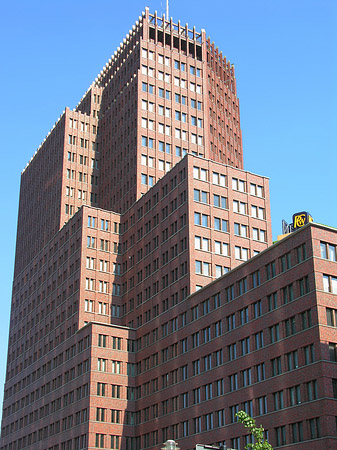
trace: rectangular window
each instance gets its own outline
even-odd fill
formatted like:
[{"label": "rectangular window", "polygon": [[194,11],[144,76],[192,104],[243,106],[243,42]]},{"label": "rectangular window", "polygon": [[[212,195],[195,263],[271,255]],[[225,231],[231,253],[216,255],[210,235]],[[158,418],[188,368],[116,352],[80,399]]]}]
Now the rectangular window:
[{"label": "rectangular window", "polygon": [[335,294],[337,294],[337,277],[332,276],[323,274],[323,289],[325,292],[329,292]]},{"label": "rectangular window", "polygon": [[235,246],[235,258],[239,260],[247,261],[248,259],[248,252],[249,252],[248,248],[241,247],[237,246]]},{"label": "rectangular window", "polygon": [[336,262],[337,260],[337,246],[335,245],[324,242],[321,242],[320,244],[321,256],[322,258],[331,260],[332,261]]},{"label": "rectangular window", "polygon": [[274,411],[276,411],[284,408],[284,397],[283,390],[273,393],[273,399],[274,407]]},{"label": "rectangular window", "polygon": [[327,324],[329,326],[337,327],[337,309],[330,308],[326,308],[326,312]]},{"label": "rectangular window", "polygon": [[247,214],[247,203],[235,200],[233,200],[233,211],[237,213],[243,214]]},{"label": "rectangular window", "polygon": [[271,360],[272,372],[272,376],[280,375],[282,373],[281,358],[282,357],[276,357]]},{"label": "rectangular window", "polygon": [[296,385],[298,386],[294,386],[288,389],[289,400],[289,404],[290,406],[294,406],[298,404],[301,404],[301,394],[300,385]]},{"label": "rectangular window", "polygon": [[214,229],[219,231],[228,232],[228,220],[215,217],[214,218]]}]

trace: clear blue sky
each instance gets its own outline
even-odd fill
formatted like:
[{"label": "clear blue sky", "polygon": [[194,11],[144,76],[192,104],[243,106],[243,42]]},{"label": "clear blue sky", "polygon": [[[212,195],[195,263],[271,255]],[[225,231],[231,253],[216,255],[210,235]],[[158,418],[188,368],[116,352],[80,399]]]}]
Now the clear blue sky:
[{"label": "clear blue sky", "polygon": [[[282,217],[290,223],[292,214],[297,211],[308,210],[316,222],[337,226],[336,178],[337,154],[337,2],[333,0],[193,0],[170,0],[170,16],[199,30],[203,28],[223,53],[235,65],[238,93],[240,99],[245,169],[263,175],[270,177],[273,236],[280,234]],[[3,241],[1,264],[1,294],[2,308],[0,334],[0,399],[1,403],[7,351],[8,328],[14,258],[20,173],[65,107],[74,107],[147,5],[152,12],[164,13],[166,0],[142,2],[138,0],[95,0],[23,1],[14,0],[2,4],[0,22],[0,42],[2,69],[0,73],[2,105],[0,114],[3,173],[1,178],[2,206],[1,234]]]}]

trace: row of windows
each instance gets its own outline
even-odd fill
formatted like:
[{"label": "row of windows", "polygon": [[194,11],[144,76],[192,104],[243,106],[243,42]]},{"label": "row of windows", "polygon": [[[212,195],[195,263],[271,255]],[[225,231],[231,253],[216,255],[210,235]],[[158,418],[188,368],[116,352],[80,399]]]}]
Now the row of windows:
[{"label": "row of windows", "polygon": [[112,286],[112,295],[120,296],[122,293],[121,285],[117,283],[111,283],[107,281],[101,280],[97,280],[93,278],[86,278],[85,281],[85,289],[87,290],[94,291],[97,289],[98,292],[103,293],[109,293],[110,291],[110,286]]},{"label": "row of windows", "polygon": [[[292,371],[302,366],[310,364],[315,361],[313,345],[311,344],[298,350],[286,353],[285,355],[271,359],[266,373],[266,364],[262,363],[250,368],[245,369],[240,372],[228,376],[228,378],[221,380],[222,388],[226,392],[234,391],[241,388],[263,381],[267,378],[277,376],[285,372]],[[223,348],[211,353],[203,356],[189,363],[174,369],[160,377],[161,384],[158,387],[158,378],[144,384],[139,395],[147,396],[159,389],[164,389],[177,383],[183,381],[219,366],[224,363],[224,359]],[[127,363],[127,374],[134,376],[158,366],[159,362],[159,355],[157,353],[135,364],[131,363]],[[188,350],[188,342],[186,338],[176,343],[171,345],[161,351],[161,363],[165,363],[179,354],[185,354]],[[242,356],[251,352],[249,338],[245,338],[239,342]],[[99,358],[98,363],[98,370],[107,372],[109,361],[106,359]],[[122,362],[112,361],[112,373],[122,373]],[[206,328],[202,331],[204,343],[210,341],[210,329]],[[207,395],[205,400],[212,398],[213,387],[209,386]],[[229,348],[229,361],[234,359],[234,354],[235,350]],[[198,390],[199,394],[197,403],[201,402],[200,390]],[[194,392],[194,388],[192,398],[195,399]],[[198,338],[194,337],[194,342]],[[336,344],[334,346],[336,353]]]},{"label": "row of windows", "polygon": [[[7,417],[13,414],[16,419],[18,411],[23,410],[38,400],[52,392],[58,390],[65,384],[73,380],[76,376],[80,376],[88,371],[89,363],[90,362],[86,361],[77,365],[77,371],[73,368],[37,389],[29,394],[26,395],[12,404],[12,405],[4,409],[4,417]],[[21,418],[22,426],[26,426],[56,412],[57,411],[86,397],[89,395],[89,384],[85,384],[79,386],[75,389],[49,402],[50,403],[45,402],[43,406],[38,408]],[[15,423],[18,427],[20,421],[16,420],[6,427],[7,435],[15,430]]]},{"label": "row of windows", "polygon": [[120,447],[121,441],[121,437],[117,435],[108,435],[97,433],[96,434],[95,443],[95,447],[97,448],[112,449],[119,449]]},{"label": "row of windows", "polygon": [[[207,357],[207,361],[203,362],[210,367],[212,366],[212,360],[215,366],[222,364],[225,359],[230,361],[271,344],[275,343],[300,331],[312,326],[311,310],[307,310],[297,316],[299,317],[294,316],[260,331],[237,342],[230,344],[227,348],[227,355],[223,355],[223,349],[220,349]],[[219,337],[223,334],[223,325],[226,325],[226,333],[249,322],[249,308],[245,307],[237,313],[232,314],[226,317],[224,322],[220,320],[206,327],[199,331],[192,333],[192,335],[174,343],[162,350],[162,362],[164,362]],[[214,306],[209,298],[191,309],[192,320],[196,320],[203,315],[208,313],[215,307],[219,306],[220,297],[214,296]],[[187,315],[183,317],[175,317],[161,326],[162,338],[166,337],[175,332],[182,326],[187,323]],[[303,365],[311,364],[315,360],[314,351],[314,346],[311,344],[302,348],[301,359]],[[158,365],[159,361],[158,352],[142,361],[140,369],[147,370]],[[298,366],[298,352],[292,352],[287,355],[288,370],[292,370]],[[261,300],[256,302],[251,306],[252,310],[252,319],[262,316],[262,307]],[[147,334],[144,338],[143,343],[145,347],[149,345],[151,335]],[[154,344],[158,338],[158,331],[156,328],[152,338]],[[141,350],[141,340],[137,340],[137,350]],[[273,370],[279,367],[273,363]],[[201,364],[199,359],[199,367],[200,369]],[[194,368],[193,375],[196,375]]]},{"label": "row of windows", "polygon": [[[186,79],[174,76],[174,85],[186,89],[188,88],[193,92],[200,94],[202,93],[202,86],[192,81],[188,82]],[[171,74],[157,69],[157,79],[166,83],[171,83]],[[155,68],[149,66],[143,65],[141,67],[141,73],[146,76],[155,77],[156,73]]]},{"label": "row of windows", "polygon": [[[309,277],[305,275],[305,277],[298,279],[296,283],[297,292],[295,297],[294,289],[295,283],[290,283],[289,285],[282,287],[278,293],[277,291],[267,296],[268,301],[269,311],[281,306],[279,299],[280,295],[284,305],[292,301],[296,298],[306,294],[310,291]],[[261,281],[265,281],[260,276],[260,270],[253,272],[250,276],[250,284],[248,287],[249,277],[244,277],[236,283],[231,285],[225,289],[225,297],[227,302],[234,300],[237,297],[245,293],[248,289],[252,289],[260,285]]]},{"label": "row of windows", "polygon": [[[200,225],[204,227],[210,227],[210,216],[207,214],[202,214],[198,212],[194,212],[194,225]],[[216,194],[213,194],[213,200],[214,206],[221,208],[227,208],[227,198]],[[251,205],[251,216],[256,218],[263,219],[265,218],[265,209]],[[233,211],[238,212],[242,214],[247,214],[247,204],[233,200]],[[252,235],[253,239],[262,241],[266,239],[266,232],[263,230],[258,230],[257,228],[253,228]],[[236,235],[247,237],[247,225],[241,225],[237,223],[234,230]],[[198,197],[200,202],[205,203],[208,198],[208,193],[204,191],[194,190],[194,198],[197,199]],[[218,219],[214,219],[214,227],[219,227],[219,223]],[[226,229],[220,229],[223,231],[228,231],[228,221],[224,220],[227,224]],[[238,208],[239,203],[243,208]]]},{"label": "row of windows", "polygon": [[[79,138],[77,136],[68,134],[68,143],[71,145],[77,145],[77,142],[79,142],[81,148],[89,149],[89,140],[82,138],[77,139]],[[73,156],[77,154],[70,152],[68,152],[68,157],[67,156],[68,161],[72,162],[76,162],[76,158],[77,157]],[[99,143],[92,141],[91,144],[91,150],[98,152],[99,150]]]},{"label": "row of windows", "polygon": [[[79,122],[77,119],[69,118],[69,127],[72,128],[77,129],[77,127],[78,121],[80,124],[79,130],[81,131],[88,132],[90,131],[90,124],[83,121],[81,121]],[[92,131],[95,135],[96,133],[96,125],[92,125]],[[99,94],[98,97],[100,97]]]},{"label": "row of windows", "polygon": [[[209,181],[209,170],[195,166],[193,168],[193,178],[205,181]],[[232,180],[232,186],[233,190],[237,190],[243,192],[247,192],[247,182],[233,177]],[[212,180],[213,184],[219,184],[225,187],[227,186],[226,179],[226,175],[221,175],[221,183],[219,178],[220,174],[216,172],[212,172]],[[260,197],[263,197],[263,187],[254,183],[250,183],[250,194]]]},{"label": "row of windows", "polygon": [[[97,228],[99,224],[100,225],[99,229],[103,231],[110,231],[110,221],[105,219],[98,219],[97,217],[88,215],[88,227],[93,228]],[[114,222],[112,227],[111,228],[111,232],[113,228],[114,233],[119,233],[120,231],[120,225],[118,222]]]},{"label": "row of windows", "polygon": [[[194,133],[190,133],[190,139],[187,131],[176,128],[175,131],[175,138],[180,139],[187,142],[190,140],[191,144],[196,144],[203,147],[203,136]],[[158,141],[158,150],[163,153],[172,154],[172,146],[170,143],[166,143],[162,141]],[[155,139],[146,136],[142,136],[142,140],[141,142],[142,146],[151,149],[155,149]],[[167,136],[171,136],[171,127],[167,125],[159,124],[159,133],[166,134]],[[175,150],[176,156],[182,156],[181,150],[179,146],[175,146]]]},{"label": "row of windows", "polygon": [[[171,118],[171,108],[163,105],[157,104],[157,112],[158,116],[164,116],[167,118]],[[141,104],[141,108],[143,111],[156,112],[156,107],[155,103],[144,99],[142,99]],[[182,111],[175,110],[175,119],[180,121],[183,123],[187,123],[188,114]],[[150,119],[142,118],[142,127],[154,130],[154,121]],[[196,116],[190,115],[190,121],[191,125],[197,126],[201,128],[203,124],[202,119],[196,117]],[[176,103],[186,105],[187,99],[185,96],[180,96],[179,94],[175,94]],[[203,110],[202,109],[202,103],[199,101],[191,100],[191,104],[195,105],[193,107],[199,111]]]},{"label": "row of windows", "polygon": [[[110,261],[99,259],[98,262],[98,266],[96,262],[96,258],[92,257],[86,257],[86,268],[89,269],[96,270],[96,268],[100,271],[110,273]],[[121,264],[112,262],[112,271],[111,273],[119,275],[121,274]]]},{"label": "row of windows", "polygon": [[[121,309],[120,305],[99,301],[92,300],[88,299],[85,299],[84,308],[85,312],[88,312],[101,314],[106,315],[110,315],[113,317],[120,317],[121,313]],[[113,285],[113,292],[120,292],[120,288],[121,289],[120,285]],[[116,293],[112,295],[121,295]]]},{"label": "row of windows", "polygon": [[[65,431],[88,420],[88,414],[87,410],[82,410],[82,411],[58,421],[54,422],[49,425],[32,432],[7,445],[1,447],[1,450],[21,449],[36,444],[41,441],[45,441],[47,438]],[[56,445],[49,447],[49,450],[72,450],[73,448],[76,450],[87,448],[87,435],[82,435]]]},{"label": "row of windows", "polygon": [[[78,181],[85,183],[88,183],[88,174],[85,172],[78,171]],[[76,171],[71,169],[67,169],[66,176],[67,174],[67,179],[71,179],[75,180],[76,178]],[[90,180],[91,184],[92,185],[97,186],[98,184],[98,176],[92,175],[91,176]]]},{"label": "row of windows", "polygon": [[[158,54],[158,63],[165,66],[170,67],[171,63],[171,61],[170,57],[165,56],[161,54]],[[154,61],[155,57],[155,53],[153,51],[142,48],[142,54],[141,52],[142,57],[147,59],[151,61]],[[174,69],[179,70],[183,72],[186,72],[186,68],[187,66],[185,62],[181,62],[177,60],[174,60]],[[189,68],[189,73],[192,75],[196,75],[197,77],[201,77],[201,73],[202,73],[200,68],[190,65]]]}]

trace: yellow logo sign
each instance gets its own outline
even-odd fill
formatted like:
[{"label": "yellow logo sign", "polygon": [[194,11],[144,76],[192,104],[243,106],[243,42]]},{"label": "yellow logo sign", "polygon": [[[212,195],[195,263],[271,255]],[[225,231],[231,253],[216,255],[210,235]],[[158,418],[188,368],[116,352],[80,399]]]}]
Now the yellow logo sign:
[{"label": "yellow logo sign", "polygon": [[295,230],[302,227],[308,223],[313,221],[312,217],[311,216],[308,212],[300,212],[293,215],[293,229]]},{"label": "yellow logo sign", "polygon": [[301,215],[296,215],[294,218],[294,222],[293,224],[294,228],[298,228],[304,226],[306,224],[306,220],[307,218],[306,214],[299,214]]}]

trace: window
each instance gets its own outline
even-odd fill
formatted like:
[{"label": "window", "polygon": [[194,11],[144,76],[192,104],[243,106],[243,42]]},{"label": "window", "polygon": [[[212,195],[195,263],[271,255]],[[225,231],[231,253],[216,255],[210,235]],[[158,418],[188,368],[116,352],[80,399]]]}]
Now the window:
[{"label": "window", "polygon": [[107,371],[107,359],[99,358],[98,359],[98,371],[105,372]]},{"label": "window", "polygon": [[292,317],[285,320],[285,327],[286,335],[287,337],[292,335],[296,333],[296,323],[295,316]]},{"label": "window", "polygon": [[245,355],[249,353],[250,351],[250,338],[248,337],[244,339],[243,338],[240,342],[241,348],[241,355]]},{"label": "window", "polygon": [[200,250],[209,251],[210,249],[210,239],[198,236],[195,236],[195,248]]},{"label": "window", "polygon": [[215,217],[214,218],[214,229],[219,231],[228,232],[228,220],[223,219]]},{"label": "window", "polygon": [[196,417],[194,418],[193,419],[193,430],[195,434],[200,433],[201,431],[201,417]]},{"label": "window", "polygon": [[247,203],[235,200],[233,200],[233,211],[237,213],[243,214],[247,214]]},{"label": "window", "polygon": [[322,258],[331,260],[332,261],[336,262],[337,260],[337,246],[335,245],[323,242],[320,243],[321,256]]},{"label": "window", "polygon": [[219,265],[215,265],[215,277],[218,278],[230,271],[229,267]]},{"label": "window", "polygon": [[121,386],[119,385],[111,385],[111,390],[112,388],[111,394],[112,398],[120,398],[121,390]]},{"label": "window", "polygon": [[335,362],[337,362],[337,344],[329,342],[329,357],[330,361]]},{"label": "window", "polygon": [[189,366],[185,365],[181,367],[181,380],[183,380],[183,381],[188,379],[188,367]]},{"label": "window", "polygon": [[243,325],[247,323],[248,323],[248,307],[245,307],[239,311],[240,317],[240,324]]},{"label": "window", "polygon": [[265,266],[266,268],[266,276],[267,280],[268,280],[276,276],[276,266],[275,261],[273,261]]},{"label": "window", "polygon": [[295,249],[296,251],[297,258],[297,262],[300,263],[306,259],[307,257],[306,248],[306,244],[304,243]]},{"label": "window", "polygon": [[258,413],[259,415],[266,414],[267,412],[267,398],[266,396],[262,396],[262,397],[257,398],[257,405]]},{"label": "window", "polygon": [[107,335],[99,334],[98,339],[98,346],[101,347],[106,347],[107,339]]},{"label": "window", "polygon": [[237,348],[236,343],[234,343],[228,346],[228,357],[229,361],[235,360],[237,357]]},{"label": "window", "polygon": [[243,192],[246,192],[245,186],[245,182],[236,178],[232,178],[232,187],[235,191],[236,190]]},{"label": "window", "polygon": [[212,383],[209,383],[203,386],[204,395],[204,399],[206,400],[209,400],[213,398],[213,388]]},{"label": "window", "polygon": [[273,398],[274,410],[276,411],[284,408],[284,397],[283,390],[273,393]]},{"label": "window", "polygon": [[253,315],[254,319],[261,316],[262,314],[262,304],[261,300],[258,301],[253,303]]},{"label": "window", "polygon": [[296,385],[298,386],[294,386],[288,389],[289,399],[289,404],[290,406],[294,406],[301,403],[301,396],[300,385]]},{"label": "window", "polygon": [[194,200],[199,202],[207,204],[208,202],[208,193],[205,191],[201,191],[197,189],[194,189]]},{"label": "window", "polygon": [[252,228],[252,234],[253,240],[262,241],[260,242],[265,242],[266,240],[266,231],[261,229],[256,228]]},{"label": "window", "polygon": [[247,261],[248,259],[248,248],[238,247],[240,246],[235,246],[235,258],[239,260]]},{"label": "window", "polygon": [[85,311],[88,312],[94,312],[94,301],[92,300],[85,299]]},{"label": "window", "polygon": [[337,309],[330,308],[326,308],[326,311],[327,325],[335,327],[337,327]]},{"label": "window", "polygon": [[275,427],[275,432],[276,446],[286,445],[286,428],[285,426]]},{"label": "window", "polygon": [[202,331],[203,338],[203,342],[206,343],[210,341],[211,339],[211,327],[209,326],[205,328]]},{"label": "window", "polygon": [[[312,380],[312,381],[305,383],[307,400],[310,401],[314,400],[318,398],[317,382],[316,380]],[[334,398],[337,398],[337,384],[336,386],[336,392],[334,389]],[[333,380],[332,380],[333,382],[335,381]]]},{"label": "window", "polygon": [[[236,415],[239,411],[239,405],[235,405],[230,407],[230,413],[231,423],[233,423],[237,422],[237,418]],[[235,447],[238,448],[240,447]]]},{"label": "window", "polygon": [[95,447],[96,446],[98,448],[104,448],[105,435],[103,434],[96,433]]},{"label": "window", "polygon": [[277,292],[273,292],[275,293],[268,295],[268,305],[269,311],[271,311],[277,308]]},{"label": "window", "polygon": [[208,371],[212,369],[212,355],[210,354],[203,357],[204,371]]},{"label": "window", "polygon": [[212,175],[212,180],[213,184],[219,185],[225,187],[226,187],[226,176],[222,174],[216,173],[218,172],[213,172]]},{"label": "window", "polygon": [[265,217],[265,212],[264,208],[260,207],[259,207],[252,205],[251,208],[251,213],[252,217],[258,218],[260,219],[264,219]]},{"label": "window", "polygon": [[251,372],[251,368],[241,371],[241,383],[242,387],[245,387],[251,384],[252,382]]},{"label": "window", "polygon": [[193,372],[193,376],[200,374],[200,359],[193,361],[192,364]]},{"label": "window", "polygon": [[220,379],[215,381],[215,395],[218,396],[223,395],[224,393],[224,380],[222,379]]},{"label": "window", "polygon": [[207,181],[208,179],[208,171],[205,169],[194,166],[193,169],[193,177],[196,179],[201,179],[199,180]]},{"label": "window", "polygon": [[300,442],[303,441],[303,424],[302,422],[298,422],[296,423],[292,423],[291,426],[291,442],[294,443]]},{"label": "window", "polygon": [[106,396],[107,392],[107,383],[98,382],[97,385],[97,395],[100,396]]},{"label": "window", "polygon": [[256,382],[259,382],[265,380],[265,363],[262,363],[255,366]]},{"label": "window", "polygon": [[254,335],[255,339],[255,349],[257,350],[262,348],[264,344],[263,341],[263,331],[260,331]]},{"label": "window", "polygon": [[330,275],[327,275],[323,274],[323,289],[325,292],[329,292],[335,294],[337,294],[337,277],[334,277]]},{"label": "window", "polygon": [[207,215],[195,212],[194,214],[195,222],[194,220],[195,225],[199,225],[204,227],[208,227],[209,225],[209,216]]},{"label": "window", "polygon": [[215,253],[220,255],[227,256],[229,255],[229,244],[219,241],[214,241],[214,251]]},{"label": "window", "polygon": [[253,195],[260,197],[263,197],[263,187],[259,185],[253,184],[255,183],[250,183],[250,194]]},{"label": "window", "polygon": [[211,265],[211,264],[207,262],[204,262],[196,260],[195,262],[196,274],[201,274],[206,276],[210,276],[211,274],[211,269],[210,271]]},{"label": "window", "polygon": [[270,327],[269,326],[270,338],[270,342],[273,343],[277,342],[280,338],[280,329],[279,324],[277,324]]},{"label": "window", "polygon": [[280,260],[281,272],[283,272],[291,268],[291,253],[289,252],[284,255],[281,256]]},{"label": "window", "polygon": [[281,358],[282,357],[276,357],[271,360],[272,372],[272,376],[280,375],[282,373]]},{"label": "window", "polygon": [[293,285],[291,284],[287,286],[283,288],[282,287],[282,292],[283,300],[284,304],[285,304],[294,300],[293,287]]},{"label": "window", "polygon": [[304,295],[309,292],[310,289],[309,284],[309,280],[308,276],[306,276],[298,280],[299,288],[299,290],[300,296]]},{"label": "window", "polygon": [[304,330],[312,326],[312,320],[311,313],[311,309],[310,309],[301,313],[301,317],[302,329]]},{"label": "window", "polygon": [[299,367],[298,364],[298,354],[297,350],[295,351],[293,351],[286,354],[287,366],[288,371],[294,370],[295,369]]},{"label": "window", "polygon": [[238,223],[234,223],[234,234],[238,236],[247,237],[248,235],[248,227],[249,226]]},{"label": "window", "polygon": [[214,206],[225,209],[227,208],[227,199],[226,197],[215,194],[213,194],[213,202]]},{"label": "window", "polygon": [[95,260],[96,262],[95,258],[90,257],[86,257],[86,268],[91,269],[95,269]]},{"label": "window", "polygon": [[320,419],[318,418],[308,419],[309,438],[311,439],[315,439],[320,437]]}]

